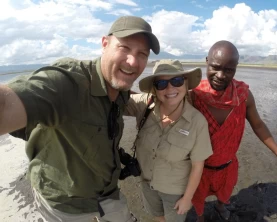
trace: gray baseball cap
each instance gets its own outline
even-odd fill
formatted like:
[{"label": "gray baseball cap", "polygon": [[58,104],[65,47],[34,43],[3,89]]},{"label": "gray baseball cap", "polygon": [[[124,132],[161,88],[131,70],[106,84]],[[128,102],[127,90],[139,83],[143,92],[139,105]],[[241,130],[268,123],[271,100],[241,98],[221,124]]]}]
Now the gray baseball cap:
[{"label": "gray baseball cap", "polygon": [[159,54],[160,50],[160,47],[159,42],[156,36],[152,33],[152,29],[149,23],[148,23],[143,19],[139,17],[133,16],[122,16],[117,19],[113,24],[110,29],[108,33],[108,35],[113,35],[119,38],[121,38],[140,33],[144,33],[148,37],[150,45],[150,47],[155,54]]}]

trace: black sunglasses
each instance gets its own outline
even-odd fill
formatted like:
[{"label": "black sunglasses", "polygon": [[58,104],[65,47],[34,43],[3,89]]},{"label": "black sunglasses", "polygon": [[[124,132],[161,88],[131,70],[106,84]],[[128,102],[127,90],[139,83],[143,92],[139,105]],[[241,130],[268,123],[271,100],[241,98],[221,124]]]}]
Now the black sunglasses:
[{"label": "black sunglasses", "polygon": [[108,117],[108,136],[110,140],[113,140],[118,135],[119,131],[119,125],[117,121],[117,117],[118,118],[120,114],[120,110],[118,105],[114,102],[112,102],[110,111]]},{"label": "black sunglasses", "polygon": [[179,87],[183,85],[186,78],[183,76],[177,76],[179,77],[174,77],[168,80],[157,80],[153,82],[154,87],[158,90],[163,90],[167,88],[169,81],[171,85],[175,87]]}]

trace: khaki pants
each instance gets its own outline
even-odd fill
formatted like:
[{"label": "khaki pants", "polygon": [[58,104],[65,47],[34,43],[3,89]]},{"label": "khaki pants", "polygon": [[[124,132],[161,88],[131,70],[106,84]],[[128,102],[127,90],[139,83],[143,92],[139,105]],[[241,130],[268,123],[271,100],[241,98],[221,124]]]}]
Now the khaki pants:
[{"label": "khaki pants", "polygon": [[36,205],[41,214],[47,222],[130,222],[137,221],[135,217],[131,214],[128,208],[126,199],[124,195],[120,192],[120,200],[115,200],[109,199],[99,202],[105,214],[102,218],[98,212],[86,214],[80,214],[78,215],[74,214],[70,214],[59,211],[50,207],[46,200],[33,188],[33,193]]},{"label": "khaki pants", "polygon": [[164,216],[166,221],[167,222],[184,222],[186,218],[186,214],[181,215],[177,214],[177,210],[173,209],[176,203],[183,195],[175,195],[167,194],[151,189],[149,183],[144,181],[141,182],[142,192],[143,202],[145,207],[149,213],[156,217]]}]

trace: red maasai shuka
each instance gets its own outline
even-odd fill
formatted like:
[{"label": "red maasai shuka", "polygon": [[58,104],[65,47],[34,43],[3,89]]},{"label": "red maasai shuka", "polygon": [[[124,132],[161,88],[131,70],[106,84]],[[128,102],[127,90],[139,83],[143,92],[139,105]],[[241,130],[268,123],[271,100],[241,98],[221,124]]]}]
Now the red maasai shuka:
[{"label": "red maasai shuka", "polygon": [[[194,195],[192,202],[198,215],[202,215],[204,212],[204,205],[206,197],[212,195],[216,195],[219,200],[227,204],[232,193],[233,189],[237,182],[238,176],[238,163],[236,153],[239,147],[243,134],[245,126],[246,108],[246,100],[249,92],[248,87],[245,83],[234,80],[231,85],[224,92],[216,96],[220,99],[218,102],[214,96],[214,90],[207,86],[207,80],[202,80],[199,86],[194,91],[195,98],[194,99],[194,106],[207,118],[213,151],[213,155],[208,158],[205,162],[206,165],[215,166],[219,166],[232,160],[232,163],[224,169],[216,171],[204,168],[200,183]],[[209,110],[207,105],[208,105],[223,109],[231,108],[232,110],[222,125],[217,122]],[[202,87],[204,91],[200,91]]]},{"label": "red maasai shuka", "polygon": [[211,88],[210,83],[206,80],[202,80],[198,86],[193,90],[196,95],[203,101],[209,105],[220,109],[229,109],[238,106],[243,100],[244,102],[248,95],[248,90],[249,86],[243,82],[233,79],[232,81],[227,88],[223,91],[217,91]]}]

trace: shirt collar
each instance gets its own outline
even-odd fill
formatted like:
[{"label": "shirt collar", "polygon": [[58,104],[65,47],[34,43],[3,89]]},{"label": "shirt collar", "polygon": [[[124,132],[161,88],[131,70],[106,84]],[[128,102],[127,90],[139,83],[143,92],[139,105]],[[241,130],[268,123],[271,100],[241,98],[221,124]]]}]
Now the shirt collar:
[{"label": "shirt collar", "polygon": [[105,82],[101,69],[101,57],[98,57],[96,61],[96,65],[92,66],[90,71],[91,85],[91,95],[94,96],[107,96],[107,90]]},{"label": "shirt collar", "polygon": [[[101,68],[101,57],[98,57],[96,61],[96,65],[92,66],[90,70],[91,86],[91,95],[94,96],[108,96],[107,91],[105,80],[102,73]],[[122,106],[126,104],[129,98],[129,91],[120,91],[116,101],[119,104],[117,105],[122,105]]]},{"label": "shirt collar", "polygon": [[194,108],[189,102],[186,97],[185,102],[185,104],[184,104],[182,117],[184,118],[189,122],[193,121],[192,120],[192,119]]},{"label": "shirt collar", "polygon": [[[182,117],[189,122],[193,121],[192,120],[192,119],[194,108],[189,102],[186,97],[185,102],[185,104],[184,104]],[[151,108],[155,107],[154,112],[157,117],[160,117],[160,113],[159,106],[160,106],[159,102],[155,99],[154,98],[154,102],[155,103],[151,104],[150,108]]]}]

